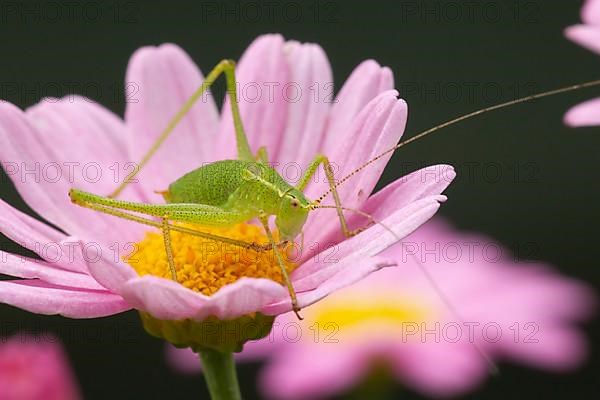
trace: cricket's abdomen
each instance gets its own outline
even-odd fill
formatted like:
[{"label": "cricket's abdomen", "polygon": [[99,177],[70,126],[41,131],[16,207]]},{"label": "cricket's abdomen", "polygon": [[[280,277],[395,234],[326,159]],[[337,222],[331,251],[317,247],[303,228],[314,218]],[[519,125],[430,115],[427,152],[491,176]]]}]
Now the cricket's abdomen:
[{"label": "cricket's abdomen", "polygon": [[222,160],[203,166],[188,173],[169,185],[168,193],[164,196],[168,203],[191,203],[204,204],[216,206],[221,206],[226,203],[232,193],[237,190],[242,182],[242,171],[247,168],[247,162],[238,160]]}]

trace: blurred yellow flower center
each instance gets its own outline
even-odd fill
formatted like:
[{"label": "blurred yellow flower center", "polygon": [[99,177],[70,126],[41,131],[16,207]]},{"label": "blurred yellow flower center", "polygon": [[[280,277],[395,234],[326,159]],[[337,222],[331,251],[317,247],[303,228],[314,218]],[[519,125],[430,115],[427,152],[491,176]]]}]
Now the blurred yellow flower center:
[{"label": "blurred yellow flower center", "polygon": [[[334,329],[347,333],[355,328],[379,326],[386,326],[394,330],[399,329],[406,324],[419,324],[430,319],[433,311],[425,304],[417,299],[400,299],[397,293],[354,293],[352,297],[346,295],[333,297],[313,306],[314,316],[319,327],[325,330]],[[357,294],[362,298],[356,299]]]},{"label": "blurred yellow flower center", "polygon": [[[224,286],[232,283],[243,277],[264,278],[270,279],[279,283],[283,282],[281,270],[273,250],[259,251],[179,232],[171,231],[171,241],[178,282],[188,288],[210,296]],[[142,241],[138,242],[136,251],[124,260],[135,269],[140,276],[151,275],[171,279],[163,237],[160,232],[148,232]],[[267,244],[268,240],[261,227],[249,224],[241,224],[228,228],[217,228],[186,225],[187,228],[240,241],[262,245]],[[282,249],[283,262],[289,274],[297,265],[290,261],[286,252]]]}]

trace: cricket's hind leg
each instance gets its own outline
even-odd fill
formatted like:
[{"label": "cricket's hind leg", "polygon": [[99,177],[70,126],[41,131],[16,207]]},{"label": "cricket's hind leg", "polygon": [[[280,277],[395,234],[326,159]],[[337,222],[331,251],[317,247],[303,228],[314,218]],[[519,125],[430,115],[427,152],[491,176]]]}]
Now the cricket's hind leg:
[{"label": "cricket's hind leg", "polygon": [[[168,215],[172,217],[171,212],[176,211],[174,208],[168,208],[169,205],[149,205],[122,201],[96,195],[90,193],[72,189],[69,194],[73,203],[83,207],[149,226],[162,229],[165,222],[163,216]],[[173,225],[169,223],[167,228],[171,231],[174,231],[200,237],[211,240],[222,242],[246,249],[257,251],[267,251],[272,249],[271,244],[265,245],[261,245],[242,241],[177,225]],[[164,220],[161,222],[138,215],[133,214],[127,211],[137,212],[157,217]],[[162,211],[159,215],[156,208],[152,213],[146,212],[145,208],[149,206],[153,208],[159,206],[158,211]],[[212,212],[216,207],[209,206],[205,206],[204,212],[208,207]],[[276,244],[280,247],[288,243],[286,242]],[[204,205],[195,205],[199,210]]]},{"label": "cricket's hind leg", "polygon": [[200,87],[190,97],[173,117],[148,151],[137,164],[137,168],[127,175],[124,180],[108,197],[112,198],[116,198],[147,163],[164,142],[193,106],[202,96],[216,80],[223,73],[226,79],[227,92],[230,97],[230,103],[234,125],[237,145],[238,159],[250,161],[254,160],[243,125],[241,118],[238,104],[237,87],[235,75],[235,61],[226,59],[218,63],[209,73]]}]

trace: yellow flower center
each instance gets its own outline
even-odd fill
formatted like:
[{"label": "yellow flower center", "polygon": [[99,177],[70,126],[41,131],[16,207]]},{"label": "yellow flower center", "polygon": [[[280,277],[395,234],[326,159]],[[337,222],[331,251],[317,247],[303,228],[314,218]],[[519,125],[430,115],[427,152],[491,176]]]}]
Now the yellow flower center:
[{"label": "yellow flower center", "polygon": [[[419,330],[436,316],[435,307],[423,298],[384,289],[377,291],[361,291],[350,289],[334,294],[330,297],[312,306],[307,312],[307,318],[316,321],[311,329],[318,330],[322,343],[336,343],[342,341],[347,342],[356,340],[360,341],[370,337],[376,340],[374,336],[389,337],[401,337],[408,332]],[[417,336],[411,335],[409,340]]]},{"label": "yellow flower center", "polygon": [[[188,288],[207,295],[212,295],[222,287],[232,283],[243,277],[264,278],[283,283],[282,271],[272,250],[262,250],[248,249],[235,245],[175,231],[171,231],[171,244],[178,283]],[[159,232],[147,232],[143,240],[137,243],[136,251],[124,260],[136,270],[140,276],[151,275],[173,279],[168,264],[163,235]],[[257,245],[264,245],[269,242],[261,227],[250,224],[240,224],[229,228],[216,228],[187,225],[185,227],[203,232]],[[289,274],[297,265],[290,260],[287,251],[280,249],[285,267]]]},{"label": "yellow flower center", "polygon": [[378,322],[391,324],[395,325],[414,322],[419,323],[425,320],[428,313],[427,310],[415,304],[394,302],[391,298],[375,303],[352,301],[346,302],[343,304],[329,304],[318,311],[317,321],[321,324],[325,324],[329,322],[334,322],[339,329],[349,328],[363,323]]}]

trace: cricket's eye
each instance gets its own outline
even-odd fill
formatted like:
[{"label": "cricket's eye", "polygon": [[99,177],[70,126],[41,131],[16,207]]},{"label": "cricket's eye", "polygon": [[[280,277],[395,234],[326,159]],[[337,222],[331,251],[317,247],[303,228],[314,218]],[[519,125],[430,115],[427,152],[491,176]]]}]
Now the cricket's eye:
[{"label": "cricket's eye", "polygon": [[295,208],[299,207],[299,202],[298,200],[294,198],[291,202],[291,206]]}]

